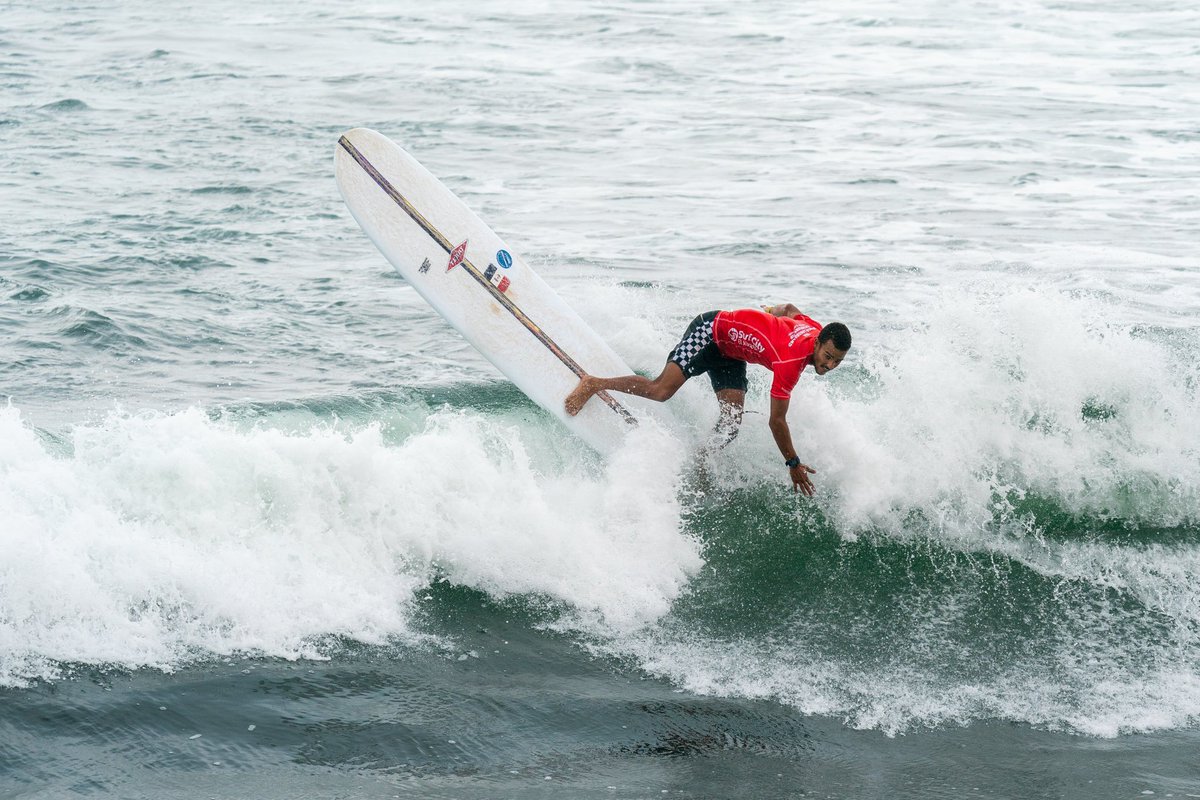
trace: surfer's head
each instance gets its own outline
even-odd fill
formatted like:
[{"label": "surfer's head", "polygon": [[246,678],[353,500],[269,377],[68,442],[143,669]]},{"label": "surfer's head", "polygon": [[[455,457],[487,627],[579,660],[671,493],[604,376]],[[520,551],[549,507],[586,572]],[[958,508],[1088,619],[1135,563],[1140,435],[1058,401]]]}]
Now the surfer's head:
[{"label": "surfer's head", "polygon": [[847,326],[839,322],[835,322],[825,325],[818,336],[816,346],[811,357],[811,362],[817,375],[822,375],[837,367],[842,361],[850,349],[852,342],[852,338]]}]

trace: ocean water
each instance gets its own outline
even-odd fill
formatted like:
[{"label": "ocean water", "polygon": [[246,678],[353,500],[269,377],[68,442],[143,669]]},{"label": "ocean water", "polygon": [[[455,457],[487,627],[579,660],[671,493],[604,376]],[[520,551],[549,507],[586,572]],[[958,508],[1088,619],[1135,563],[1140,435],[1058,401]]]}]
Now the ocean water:
[{"label": "ocean water", "polygon": [[[854,3],[706,0],[549,3],[75,2],[4,6],[0,21],[0,338],[0,724],[0,798],[264,798],[1099,798],[1200,796],[1200,43],[1200,16],[1185,2]],[[794,496],[765,423],[767,371],[753,370],[743,435],[716,457],[701,454],[717,410],[704,381],[692,382],[666,406],[664,419],[601,460],[504,380],[394,273],[344,209],[332,176],[338,134],[371,126],[405,146],[473,208],[641,372],[655,373],[690,318],[703,311],[791,300],[816,319],[850,324],[856,346],[837,372],[802,376],[789,415],[799,453],[815,470],[816,497]]]}]

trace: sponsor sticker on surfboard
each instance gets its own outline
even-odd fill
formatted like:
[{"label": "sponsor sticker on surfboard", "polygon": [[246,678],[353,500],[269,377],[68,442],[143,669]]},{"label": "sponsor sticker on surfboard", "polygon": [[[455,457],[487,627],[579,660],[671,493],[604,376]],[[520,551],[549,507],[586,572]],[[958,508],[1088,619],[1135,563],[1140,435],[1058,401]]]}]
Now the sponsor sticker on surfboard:
[{"label": "sponsor sticker on surfboard", "polygon": [[449,262],[447,268],[447,272],[452,270],[464,260],[468,240],[465,240],[456,247],[450,254]]}]

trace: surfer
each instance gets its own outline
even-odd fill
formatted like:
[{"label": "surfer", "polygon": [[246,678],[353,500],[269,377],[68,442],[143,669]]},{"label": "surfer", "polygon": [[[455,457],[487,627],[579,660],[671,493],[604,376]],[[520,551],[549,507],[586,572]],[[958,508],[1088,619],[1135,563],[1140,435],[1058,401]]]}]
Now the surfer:
[{"label": "surfer", "polygon": [[801,462],[794,448],[786,418],[791,392],[804,369],[811,364],[818,375],[823,375],[840,365],[851,346],[851,332],[839,321],[824,326],[800,312],[796,306],[787,303],[756,309],[710,311],[695,318],[671,353],[661,374],[655,380],[638,375],[608,378],[583,375],[577,387],[565,399],[565,411],[573,417],[596,392],[611,390],[662,402],[672,397],[689,378],[707,372],[721,410],[716,430],[723,437],[721,447],[736,437],[741,423],[747,386],[746,363],[763,365],[773,372],[769,426],[787,467],[794,489],[811,496],[814,490],[809,474],[816,471]]}]

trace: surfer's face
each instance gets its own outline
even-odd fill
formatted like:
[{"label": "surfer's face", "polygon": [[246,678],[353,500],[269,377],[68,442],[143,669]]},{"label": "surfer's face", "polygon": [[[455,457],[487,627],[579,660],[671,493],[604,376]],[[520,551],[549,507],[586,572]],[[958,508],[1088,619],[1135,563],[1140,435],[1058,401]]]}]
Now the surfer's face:
[{"label": "surfer's face", "polygon": [[811,358],[814,369],[818,375],[823,375],[837,367],[846,356],[847,351],[838,350],[831,339],[817,345]]}]

